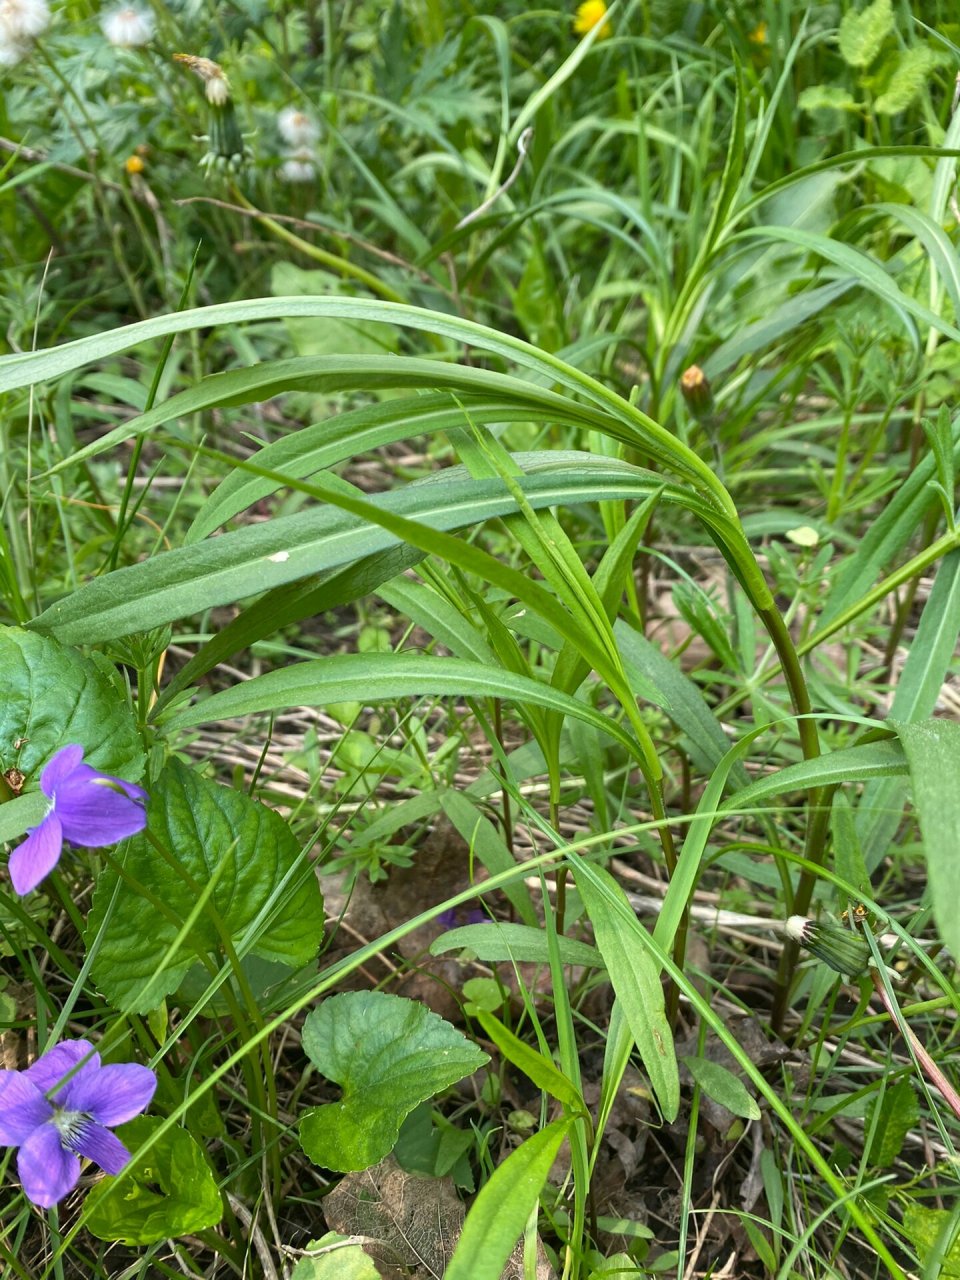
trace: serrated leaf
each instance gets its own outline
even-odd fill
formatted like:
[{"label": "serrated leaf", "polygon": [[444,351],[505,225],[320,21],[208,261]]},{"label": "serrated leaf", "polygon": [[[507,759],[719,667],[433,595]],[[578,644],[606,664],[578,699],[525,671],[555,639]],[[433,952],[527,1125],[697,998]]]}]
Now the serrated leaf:
[{"label": "serrated leaf", "polygon": [[145,1245],[214,1227],[222,1219],[223,1205],[216,1181],[201,1148],[186,1130],[171,1127],[155,1141],[141,1158],[135,1152],[164,1122],[158,1117],[140,1117],[119,1128],[118,1136],[134,1154],[132,1163],[122,1176],[122,1184],[117,1188],[117,1178],[108,1177],[97,1183],[87,1195],[83,1225],[98,1239],[133,1245]]},{"label": "serrated leaf", "polygon": [[417,1105],[482,1067],[490,1059],[460,1032],[424,1006],[400,997],[374,992],[350,992],[330,998],[308,1016],[303,1027],[303,1048],[321,1073],[343,1087],[342,1101],[311,1109],[300,1120],[300,1142],[308,1157],[319,1165],[344,1172],[365,1169],[383,1158],[395,1145],[402,1121]]},{"label": "serrated leaf", "polygon": [[859,12],[851,10],[846,13],[840,25],[838,38],[841,55],[850,67],[866,68],[874,61],[887,35],[893,30],[894,22],[892,0],[876,0]]},{"label": "serrated leaf", "polygon": [[935,917],[941,937],[954,955],[960,955],[960,914],[956,908],[960,898],[960,859],[956,856],[960,841],[960,793],[955,782],[960,775],[960,724],[942,719],[930,719],[919,723],[898,725],[898,731],[908,762],[927,864],[929,886]]},{"label": "serrated leaf", "polygon": [[[920,1265],[926,1275],[935,1275],[941,1280],[956,1280],[960,1275],[960,1241],[953,1230],[956,1214],[949,1210],[929,1209],[911,1201],[904,1209],[903,1218],[904,1231],[916,1250]],[[937,1258],[938,1267],[932,1272],[925,1270],[929,1255],[949,1246],[944,1256]],[[954,1237],[951,1244],[950,1236]]]},{"label": "serrated leaf", "polygon": [[734,1115],[749,1120],[759,1120],[761,1116],[760,1108],[739,1077],[721,1064],[705,1058],[686,1056],[682,1060],[701,1089],[710,1098],[724,1107]]},{"label": "serrated leaf", "polygon": [[[85,935],[88,947],[99,944],[91,973],[112,1005],[126,1011],[147,1012],[176,989],[197,956],[213,956],[221,963],[221,936],[214,914],[240,951],[298,968],[316,956],[323,930],[322,899],[314,874],[297,884],[296,867],[303,855],[287,824],[274,812],[244,794],[208,780],[175,759],[168,764],[150,792],[147,830],[171,856],[170,862],[160,855],[145,833],[129,840],[122,877],[109,868],[99,876]],[[177,939],[192,913],[196,916],[182,940]],[[281,891],[280,884],[291,871],[292,886]],[[196,911],[212,881],[208,902]]]},{"label": "serrated leaf", "polygon": [[84,747],[84,763],[135,783],[143,774],[144,754],[133,714],[111,679],[112,668],[104,659],[90,659],[48,637],[12,627],[0,627],[0,771],[16,766],[27,776],[27,790],[39,787],[39,771],[61,747],[75,742]]},{"label": "serrated leaf", "polygon": [[855,112],[859,110],[858,104],[848,91],[838,85],[810,85],[802,91],[798,99],[798,106],[805,111],[829,110]]},{"label": "serrated leaf", "polygon": [[866,1133],[870,1132],[878,1102],[880,1106],[880,1113],[874,1128],[867,1156],[867,1163],[877,1168],[889,1168],[900,1153],[906,1136],[917,1122],[919,1117],[919,1104],[911,1082],[905,1078],[886,1088],[882,1098],[874,1101],[869,1109],[866,1122]]},{"label": "serrated leaf", "polygon": [[923,44],[899,52],[896,56],[896,65],[884,91],[875,99],[874,108],[877,113],[890,115],[903,111],[912,105],[924,88],[929,86],[932,73],[939,67],[949,62],[949,56]]}]

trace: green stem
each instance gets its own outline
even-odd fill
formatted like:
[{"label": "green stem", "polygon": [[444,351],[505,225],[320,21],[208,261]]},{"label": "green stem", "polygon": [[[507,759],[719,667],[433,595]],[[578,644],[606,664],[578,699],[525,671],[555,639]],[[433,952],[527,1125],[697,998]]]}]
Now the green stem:
[{"label": "green stem", "polygon": [[[820,754],[819,736],[798,654],[783,618],[774,606],[761,611],[762,619],[778,655],[796,715],[801,746],[805,760],[816,759]],[[812,788],[808,795],[808,819],[805,840],[805,858],[816,867],[822,865],[826,852],[829,817],[829,794],[824,788]],[[774,1001],[773,1024],[775,1031],[780,1029],[787,1007],[790,979],[795,967],[798,952],[796,944],[788,942],[781,955]],[[801,903],[809,905],[816,877],[813,869],[803,868],[793,900],[786,903],[788,914],[802,913]]]},{"label": "green stem", "polygon": [[[810,793],[808,822],[805,839],[804,858],[815,867],[822,866],[825,854],[832,799],[837,787],[816,788]],[[787,938],[780,956],[771,1022],[776,1031],[781,1030],[786,1013],[791,982],[799,954],[799,946],[794,940]],[[785,900],[785,915],[807,915],[817,878],[813,867],[803,867],[795,895]]]},{"label": "green stem", "polygon": [[827,639],[871,609],[893,591],[916,576],[920,575],[932,564],[952,550],[960,547],[960,530],[946,533],[879,583],[825,626],[820,628],[798,645],[796,651],[799,657],[805,655]]},{"label": "green stem", "polygon": [[850,430],[853,412],[853,404],[848,404],[845,409],[840,435],[837,444],[835,465],[826,510],[826,521],[831,524],[835,521],[841,507],[843,484],[845,477]]},{"label": "green stem", "polygon": [[403,297],[364,268],[307,241],[252,205],[237,189],[232,188],[232,197],[240,204],[258,221],[275,236],[305,255],[326,266],[345,278],[351,278],[365,285],[371,292],[387,301],[403,303]]}]

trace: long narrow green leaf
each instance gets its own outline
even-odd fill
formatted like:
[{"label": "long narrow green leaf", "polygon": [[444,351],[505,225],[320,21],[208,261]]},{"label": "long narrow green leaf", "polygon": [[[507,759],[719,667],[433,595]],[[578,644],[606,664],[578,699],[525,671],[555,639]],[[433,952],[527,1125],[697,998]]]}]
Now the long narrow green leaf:
[{"label": "long narrow green leaf", "polygon": [[[448,392],[426,392],[413,397],[397,398],[331,417],[300,430],[260,449],[255,456],[257,469],[232,468],[206,502],[186,534],[189,543],[206,536],[244,510],[290,482],[279,478],[304,479],[343,461],[402,440],[452,431],[465,425],[465,411],[476,421],[503,423],[526,421],[540,413],[546,402],[537,407],[529,403],[511,403],[505,399],[469,396],[454,397]],[[585,425],[580,406],[556,396],[558,404],[551,412],[551,421],[563,422],[579,430]],[[274,472],[273,479],[262,472]]]},{"label": "long narrow green leaf", "polygon": [[741,762],[756,737],[766,731],[766,725],[748,732],[738,743],[731,747],[713,770],[697,806],[696,813],[687,830],[674,872],[671,877],[653,933],[655,942],[665,950],[670,950],[683,915],[694,891],[711,831],[720,816],[720,802],[728,781],[738,767],[742,770]]},{"label": "long narrow green leaf", "polygon": [[[605,870],[579,860],[573,865],[577,887],[592,922],[597,946],[604,960],[615,993],[628,1023],[659,1105],[668,1123],[675,1119],[679,1110],[679,1075],[672,1036],[665,1012],[664,996],[659,974],[647,948],[635,936],[643,927],[634,917],[622,889]],[[634,923],[625,929],[619,910],[610,904],[611,895],[628,913]]]},{"label": "long narrow green leaf", "polygon": [[960,317],[960,259],[951,239],[942,228],[923,212],[909,205],[892,203],[881,203],[866,211],[886,215],[902,223],[921,243],[928,253],[931,263],[948,294],[955,317]]},{"label": "long narrow green leaf", "polygon": [[156,715],[179,694],[220,663],[265,638],[275,635],[285,627],[360,599],[376,590],[380,585],[422,561],[426,553],[405,545],[395,545],[382,552],[363,558],[339,571],[312,576],[271,590],[240,611],[239,615],[222,630],[216,632],[163,688],[153,710]]},{"label": "long narrow green leaf", "polygon": [[393,609],[419,625],[434,639],[440,642],[456,656],[491,664],[495,663],[495,656],[482,631],[471,623],[458,609],[437,591],[424,583],[404,576],[393,579],[378,590],[377,594]]},{"label": "long narrow green leaf", "polygon": [[749,229],[738,233],[733,239],[758,239],[787,242],[822,257],[840,267],[858,280],[865,288],[900,312],[907,314],[956,341],[960,341],[960,329],[942,316],[938,316],[908,293],[900,289],[893,278],[878,261],[859,249],[826,236],[793,227],[768,225]]},{"label": "long narrow green leaf", "polygon": [[[844,562],[836,576],[826,602],[818,619],[818,628],[823,629],[873,586],[882,568],[900,554],[915,535],[927,510],[938,500],[929,483],[935,476],[935,461],[932,452],[928,452],[906,477],[884,510],[869,527],[854,553]],[[960,414],[953,421],[955,457],[960,459]],[[807,648],[813,648],[816,643],[816,632]]]},{"label": "long narrow green leaf", "polygon": [[[512,408],[599,430],[617,429],[610,416],[516,377],[452,363],[408,358],[339,355],[298,357],[256,364],[251,367],[216,373],[96,439],[50,469],[53,474],[190,415],[208,410],[270,400],[278,395],[293,392],[310,392],[327,397],[341,391],[373,391],[398,388],[448,389],[465,398],[477,397],[506,413]],[[355,449],[330,453],[334,462],[403,437],[403,432],[391,433],[387,428],[402,425],[407,408],[417,408],[415,400],[375,406],[337,417],[266,448],[263,466],[281,470],[298,457],[300,448],[316,450],[318,434],[328,450],[348,440],[356,439]],[[315,470],[331,465],[322,449]],[[456,408],[456,402],[449,395],[444,403],[448,414]],[[429,402],[421,408],[429,411],[435,403]],[[404,434],[418,434],[415,427]],[[432,429],[443,429],[443,422]]]},{"label": "long narrow green leaf", "polygon": [[960,954],[960,858],[956,855],[960,845],[960,788],[955,784],[960,775],[960,724],[933,718],[916,724],[897,726],[908,762],[927,864],[928,878],[934,913],[942,939],[955,957]]},{"label": "long narrow green leaf", "polygon": [[[162,624],[373,555],[405,539],[432,551],[438,539],[431,541],[427,532],[456,529],[516,511],[515,503],[499,481],[477,481],[452,468],[436,478],[351,504],[363,517],[327,506],[244,528],[203,543],[166,552],[98,578],[46,610],[32,625],[68,643],[93,642]],[[658,482],[635,467],[587,457],[582,466],[544,464],[520,481],[531,503],[539,507],[612,498],[644,498]],[[519,595],[533,594],[548,613],[559,608],[542,588],[528,578]],[[397,533],[367,522],[368,512],[385,521],[396,516]],[[350,500],[337,490],[317,491],[328,500],[345,504]],[[687,500],[691,495],[665,487],[662,500]],[[463,554],[486,554],[463,543]],[[524,585],[511,580],[510,590]]]},{"label": "long narrow green leaf", "polygon": [[[702,772],[709,775],[729,750],[730,742],[704,698],[698,686],[661,652],[657,647],[622,620],[617,620],[614,629],[624,659],[626,671],[638,696],[648,699],[662,708],[673,722],[686,736],[691,757]],[[733,767],[733,779],[740,786],[747,786],[748,779],[741,763],[736,762]]]},{"label": "long narrow green leaf", "polygon": [[[506,845],[499,832],[468,795],[458,790],[451,790],[443,794],[442,805],[443,811],[467,845],[471,860],[479,861],[492,876],[507,871],[516,865],[516,860]],[[529,889],[522,883],[506,885],[503,891],[523,923],[522,927],[535,928],[537,937],[543,939],[536,910]]]},{"label": "long narrow green leaf", "polygon": [[561,1145],[574,1121],[566,1119],[554,1122],[526,1141],[500,1164],[480,1192],[467,1217],[453,1257],[444,1272],[444,1280],[500,1280],[503,1269],[538,1202],[539,1196]]},{"label": "long narrow green leaf", "polygon": [[570,1080],[547,1058],[512,1032],[497,1018],[480,1008],[475,1015],[486,1034],[496,1045],[502,1056],[518,1068],[539,1088],[558,1100],[567,1108],[573,1111],[585,1112],[584,1102],[575,1084]]},{"label": "long narrow green leaf", "polygon": [[321,317],[343,320],[381,322],[430,333],[498,355],[543,377],[549,383],[559,385],[601,408],[636,435],[638,443],[670,460],[666,464],[707,491],[719,509],[735,520],[737,515],[731,499],[708,465],[666,429],[599,382],[561,360],[517,338],[455,316],[402,304],[343,297],[315,298],[293,296],[235,302],[165,315],[68,343],[54,349],[0,357],[0,393],[48,380],[151,340],[199,328],[270,319]]},{"label": "long narrow green leaf", "polygon": [[401,652],[382,654],[343,654],[302,662],[245,681],[171,715],[167,724],[175,730],[212,721],[302,706],[320,706],[354,700],[366,705],[386,703],[398,698],[428,695],[469,698],[497,697],[520,704],[529,703],[586,721],[618,741],[635,760],[639,753],[633,735],[614,720],[581,701],[561,693],[545,683],[472,661]]},{"label": "long narrow green leaf", "polygon": [[907,763],[900,745],[895,739],[849,747],[786,767],[764,777],[727,799],[722,806],[724,811],[736,811],[751,807],[761,800],[790,791],[805,791],[813,788],[833,786],[847,782],[903,774],[907,773]]},{"label": "long narrow green leaf", "polygon": [[[941,562],[899,679],[889,715],[889,720],[902,724],[924,720],[932,714],[956,652],[957,640],[960,635],[960,551],[953,551]],[[873,781],[865,787],[857,806],[856,829],[866,854],[868,869],[872,870],[880,864],[902,819],[906,789],[905,780],[899,777]]]}]

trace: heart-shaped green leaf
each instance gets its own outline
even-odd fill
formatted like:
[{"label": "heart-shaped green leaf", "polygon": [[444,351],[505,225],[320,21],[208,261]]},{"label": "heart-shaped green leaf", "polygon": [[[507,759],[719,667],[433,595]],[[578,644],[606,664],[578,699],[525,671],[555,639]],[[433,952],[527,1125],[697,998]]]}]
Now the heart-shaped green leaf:
[{"label": "heart-shaped green leaf", "polygon": [[178,761],[170,761],[151,790],[147,832],[130,840],[121,875],[109,868],[99,878],[86,931],[87,946],[99,943],[92,974],[111,1004],[126,1011],[147,1012],[175,990],[197,956],[222,961],[222,937],[224,932],[241,955],[251,954],[298,968],[316,956],[323,930],[322,899],[315,875],[300,873],[301,850],[285,822],[273,811],[236,790],[209,781]]},{"label": "heart-shaped green leaf", "polygon": [[343,1086],[342,1100],[310,1110],[301,1119],[300,1140],[305,1153],[318,1165],[344,1172],[364,1169],[380,1161],[396,1143],[402,1121],[417,1105],[482,1067],[490,1059],[454,1027],[419,1003],[377,992],[348,992],[329,999],[307,1017],[303,1030],[303,1048],[312,1062],[325,1076]]},{"label": "heart-shaped green leaf", "polygon": [[215,1179],[202,1150],[187,1131],[171,1127],[157,1139],[143,1156],[138,1158],[135,1151],[164,1123],[159,1117],[140,1117],[121,1127],[117,1134],[134,1155],[132,1165],[122,1175],[122,1184],[118,1187],[116,1178],[109,1177],[94,1185],[87,1198],[84,1224],[93,1235],[102,1240],[123,1242],[128,1245],[147,1245],[165,1239],[203,1230],[217,1224],[222,1217],[223,1207]]},{"label": "heart-shaped green leaf", "polygon": [[39,771],[62,746],[79,743],[84,749],[84,763],[135,783],[142,775],[144,762],[142,746],[131,709],[112,680],[113,669],[104,658],[87,658],[50,637],[11,627],[0,627],[0,771],[15,767],[27,776],[27,790],[39,786]]}]

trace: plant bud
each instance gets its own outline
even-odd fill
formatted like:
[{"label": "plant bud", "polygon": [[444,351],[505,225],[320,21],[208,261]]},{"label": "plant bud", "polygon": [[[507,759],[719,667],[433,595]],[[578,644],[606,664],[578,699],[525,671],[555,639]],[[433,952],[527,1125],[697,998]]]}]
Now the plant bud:
[{"label": "plant bud", "polygon": [[852,979],[861,976],[865,971],[871,957],[870,947],[862,936],[827,916],[816,920],[794,915],[786,921],[786,934],[840,974]]},{"label": "plant bud", "polygon": [[684,371],[680,378],[680,388],[684,399],[692,415],[697,418],[711,412],[713,408],[713,394],[708,380],[702,369],[696,365],[692,365]]}]

